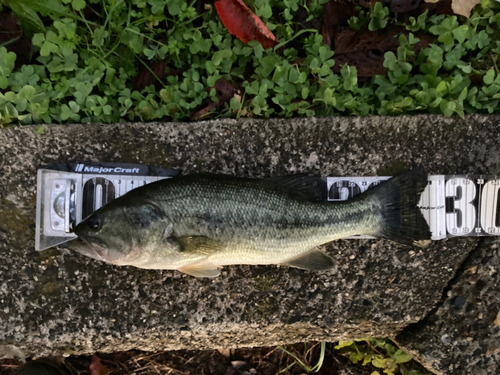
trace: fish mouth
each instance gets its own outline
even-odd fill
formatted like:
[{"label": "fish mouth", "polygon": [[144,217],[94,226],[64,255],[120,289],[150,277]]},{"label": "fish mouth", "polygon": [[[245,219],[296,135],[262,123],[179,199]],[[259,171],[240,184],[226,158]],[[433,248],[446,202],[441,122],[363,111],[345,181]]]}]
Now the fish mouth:
[{"label": "fish mouth", "polygon": [[68,243],[69,249],[96,260],[105,261],[105,257],[108,255],[108,251],[107,246],[102,246],[101,244],[105,245],[105,243],[99,239],[91,237],[89,239],[79,236],[78,238]]}]

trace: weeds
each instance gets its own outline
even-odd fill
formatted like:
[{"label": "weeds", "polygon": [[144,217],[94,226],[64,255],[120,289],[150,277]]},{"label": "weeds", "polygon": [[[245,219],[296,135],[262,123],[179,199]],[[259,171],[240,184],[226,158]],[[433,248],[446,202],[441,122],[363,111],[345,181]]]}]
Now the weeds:
[{"label": "weeds", "polygon": [[[177,0],[66,0],[62,1],[4,0],[4,10],[9,6],[18,17],[26,35],[30,36],[35,52],[34,61],[17,67],[18,56],[8,49],[12,42],[0,48],[0,125],[45,123],[145,121],[198,119],[200,113],[207,117],[274,117],[419,113],[442,113],[448,116],[476,112],[491,113],[500,111],[500,76],[496,57],[500,51],[500,3],[487,0],[475,8],[470,18],[423,13],[402,23],[379,2],[366,11],[360,9],[348,22],[353,30],[368,29],[384,32],[392,25],[403,25],[409,34],[399,36],[399,48],[383,52],[384,73],[368,78],[359,77],[363,66],[353,66],[352,56],[347,56],[347,64],[339,63],[340,55],[325,44],[320,30],[310,26],[321,17],[325,0],[309,2],[298,0],[256,0],[248,2],[281,42],[278,46],[264,50],[259,42],[244,44],[229,34],[219,20],[213,6],[207,5],[198,14],[193,3]],[[222,77],[241,89],[228,100],[220,101],[214,86]],[[419,32],[435,40],[426,47],[420,48]],[[140,73],[144,79],[137,84]]]}]

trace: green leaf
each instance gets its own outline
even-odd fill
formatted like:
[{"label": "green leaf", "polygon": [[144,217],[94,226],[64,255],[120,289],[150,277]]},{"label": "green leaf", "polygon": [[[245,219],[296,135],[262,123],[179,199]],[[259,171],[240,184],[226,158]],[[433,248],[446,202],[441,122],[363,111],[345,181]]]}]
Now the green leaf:
[{"label": "green leaf", "polygon": [[42,21],[38,15],[33,9],[23,2],[18,0],[11,0],[9,6],[19,19],[21,24],[25,30],[27,29],[36,32],[45,32],[45,27]]},{"label": "green leaf", "polygon": [[172,16],[174,16],[178,15],[181,11],[182,6],[183,4],[183,0],[169,0],[167,6],[167,8],[169,12]]},{"label": "green leaf", "polygon": [[489,69],[483,78],[484,83],[487,85],[489,85],[493,83],[495,78],[495,72],[493,68],[491,69]]},{"label": "green leaf", "polygon": [[441,81],[436,88],[436,91],[437,95],[442,97],[443,96],[448,92],[448,88],[446,83],[445,81]]},{"label": "green leaf", "polygon": [[363,355],[360,353],[355,352],[351,352],[349,356],[349,359],[355,364],[356,364],[363,359]]},{"label": "green leaf", "polygon": [[36,91],[37,90],[33,87],[28,85],[25,85],[20,91],[18,95],[20,97],[18,98],[23,98],[29,101],[34,95]]},{"label": "green leaf", "polygon": [[452,30],[453,35],[455,38],[459,43],[463,43],[465,40],[468,34],[469,30],[469,26],[467,25],[462,25]]},{"label": "green leaf", "polygon": [[44,127],[41,125],[40,125],[36,128],[35,133],[35,134],[39,135],[43,135],[44,133]]},{"label": "green leaf", "polygon": [[387,363],[388,359],[381,356],[377,356],[376,358],[372,360],[373,367],[374,366],[378,368],[385,368],[387,367]]},{"label": "green leaf", "polygon": [[286,75],[288,71],[288,70],[287,66],[279,65],[280,66],[276,66],[272,79],[273,82],[277,82],[283,79]]},{"label": "green leaf", "polygon": [[223,50],[219,51],[218,51],[214,53],[212,57],[212,61],[215,66],[219,66],[223,60],[224,59],[229,58],[231,57],[233,53],[232,50],[228,49]]},{"label": "green leaf", "polygon": [[399,349],[390,357],[398,364],[403,363],[410,361],[411,359],[412,361],[412,357],[403,351]]},{"label": "green leaf", "polygon": [[17,0],[17,2],[22,3],[36,12],[42,14],[42,16],[56,15],[60,16],[61,15],[65,15],[70,16],[70,11],[57,0]]},{"label": "green leaf", "polygon": [[262,58],[260,61],[261,66],[260,73],[263,77],[268,77],[275,68],[278,63],[279,63],[279,59],[277,56],[273,55],[269,55]]},{"label": "green leaf", "polygon": [[73,9],[77,10],[75,11],[80,11],[84,9],[86,6],[86,4],[84,0],[73,0],[71,4],[72,4]]},{"label": "green leaf", "polygon": [[272,10],[270,5],[268,4],[270,3],[265,3],[265,5],[256,10],[256,13],[259,17],[264,18],[271,18],[272,16]]},{"label": "green leaf", "polygon": [[217,68],[213,62],[209,60],[207,60],[205,64],[205,67],[207,71],[209,74],[213,74],[216,70]]}]

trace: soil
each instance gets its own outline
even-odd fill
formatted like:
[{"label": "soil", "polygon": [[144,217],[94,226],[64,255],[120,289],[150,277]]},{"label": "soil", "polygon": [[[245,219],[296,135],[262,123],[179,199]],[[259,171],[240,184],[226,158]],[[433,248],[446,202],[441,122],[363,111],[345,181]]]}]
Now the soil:
[{"label": "soil", "polygon": [[[119,352],[108,354],[99,353],[92,356],[77,356],[49,358],[45,359],[57,364],[67,375],[141,375],[160,374],[183,375],[274,375],[278,374],[291,375],[306,374],[307,370],[298,364],[294,358],[278,347],[268,348],[245,348],[233,350],[226,349],[218,350],[194,351],[183,350],[152,353],[137,351]],[[372,366],[354,365],[346,358],[333,351],[333,345],[327,345],[326,353],[321,370],[316,374],[325,375],[369,375],[377,369]],[[283,347],[289,352],[294,354],[307,366],[311,368],[315,366],[319,359],[320,343],[302,343]],[[14,375],[19,368],[24,364],[19,361],[12,359],[0,360],[0,375]]]}]

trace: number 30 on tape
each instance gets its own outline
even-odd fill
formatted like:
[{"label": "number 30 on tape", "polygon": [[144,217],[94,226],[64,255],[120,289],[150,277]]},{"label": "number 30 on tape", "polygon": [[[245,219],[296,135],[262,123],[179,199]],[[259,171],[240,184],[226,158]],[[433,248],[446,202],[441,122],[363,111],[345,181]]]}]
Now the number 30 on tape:
[{"label": "number 30 on tape", "polygon": [[[461,236],[492,236],[500,235],[500,206],[499,201],[500,177],[477,175],[430,175],[428,179],[428,184],[422,195],[418,205],[429,224],[432,234],[432,240],[438,240],[448,237]],[[359,194],[389,178],[379,177],[331,177],[327,179],[328,199],[332,201],[349,199]]]}]

